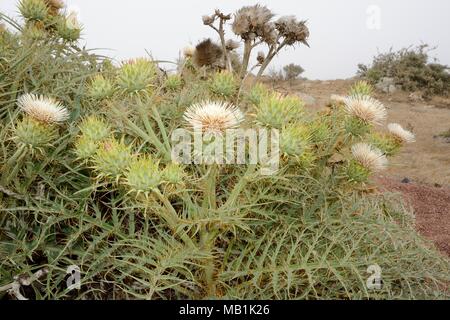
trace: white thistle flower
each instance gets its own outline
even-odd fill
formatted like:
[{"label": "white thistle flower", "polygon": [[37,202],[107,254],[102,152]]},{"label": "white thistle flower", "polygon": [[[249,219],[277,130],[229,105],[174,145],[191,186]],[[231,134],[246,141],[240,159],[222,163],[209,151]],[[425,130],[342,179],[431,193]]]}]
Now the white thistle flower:
[{"label": "white thistle flower", "polygon": [[378,149],[366,143],[357,143],[352,148],[352,153],[354,158],[361,166],[365,168],[371,172],[377,172],[381,171],[387,167],[388,161],[385,155]]},{"label": "white thistle flower", "polygon": [[77,12],[72,10],[66,18],[66,26],[70,29],[76,30],[80,30],[82,27],[78,20]]},{"label": "white thistle flower", "polygon": [[331,94],[330,100],[335,103],[344,103],[345,105],[347,97],[339,95],[333,94],[332,96]]},{"label": "white thistle flower", "polygon": [[386,119],[387,115],[386,109],[382,103],[377,100],[367,96],[356,95],[345,98],[345,110],[351,115],[363,121],[368,124],[379,124]]},{"label": "white thistle flower", "polygon": [[69,118],[69,113],[67,109],[60,103],[50,98],[45,97],[32,94],[25,94],[18,98],[17,104],[20,108],[30,116],[36,120],[45,123],[49,124],[56,123],[61,123]]},{"label": "white thistle flower", "polygon": [[244,115],[239,109],[239,108],[231,104],[227,104],[223,102],[217,102],[206,101],[191,106],[185,111],[184,118],[194,129],[200,129],[204,132],[215,134],[222,134],[228,129],[237,128],[244,119]]},{"label": "white thistle flower", "polygon": [[194,56],[196,48],[195,50],[195,48],[191,46],[188,46],[183,49],[183,53],[184,57],[188,58],[192,58]]},{"label": "white thistle flower", "polygon": [[394,123],[392,123],[387,126],[388,130],[392,136],[393,135],[396,138],[405,143],[411,143],[415,142],[415,135],[411,132],[407,130],[405,130],[400,124]]}]

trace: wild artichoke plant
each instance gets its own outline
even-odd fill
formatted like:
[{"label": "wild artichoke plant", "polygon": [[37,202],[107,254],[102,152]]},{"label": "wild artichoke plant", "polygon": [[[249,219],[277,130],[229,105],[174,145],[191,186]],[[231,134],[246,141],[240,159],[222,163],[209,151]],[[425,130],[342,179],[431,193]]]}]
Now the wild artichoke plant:
[{"label": "wild artichoke plant", "polygon": [[[414,231],[412,218],[397,198],[374,192],[373,176],[388,166],[388,153],[380,146],[399,147],[413,140],[412,133],[393,123],[383,134],[376,129],[384,123],[386,109],[360,87],[338,101],[331,101],[327,110],[319,113],[309,112],[299,97],[282,95],[262,86],[238,88],[229,73],[180,73],[165,79],[158,74],[159,64],[148,59],[133,60],[118,67],[66,42],[56,41],[39,47],[12,35],[2,37],[0,54],[9,71],[0,87],[0,201],[0,251],[4,256],[0,268],[0,289],[15,281],[15,277],[41,271],[43,285],[35,281],[27,290],[9,293],[12,298],[81,299],[402,299],[446,298],[449,271],[448,261]],[[255,132],[274,131],[273,140],[279,140],[279,166],[268,175],[264,162],[251,163],[251,156],[245,152],[242,163],[186,162],[173,161],[172,154],[180,140],[174,139],[180,128],[182,145],[191,154],[198,135],[205,139],[199,153],[234,130]],[[289,44],[306,36],[301,23],[291,19],[266,27],[273,17],[263,6],[240,11],[239,16],[252,19],[235,27],[245,39],[259,38],[270,43],[272,30]],[[366,289],[367,267],[378,263],[387,275],[379,292]],[[78,265],[83,276],[80,290],[67,291],[65,266]],[[255,146],[247,142],[231,144],[230,151],[249,151]],[[203,19],[208,24],[227,20],[218,15]],[[21,52],[22,47],[34,49],[31,58]],[[26,92],[43,92],[44,96],[28,94],[14,102]],[[186,53],[190,60],[196,60],[192,50]],[[31,154],[29,146],[43,150]],[[225,41],[225,50],[236,47]]]}]

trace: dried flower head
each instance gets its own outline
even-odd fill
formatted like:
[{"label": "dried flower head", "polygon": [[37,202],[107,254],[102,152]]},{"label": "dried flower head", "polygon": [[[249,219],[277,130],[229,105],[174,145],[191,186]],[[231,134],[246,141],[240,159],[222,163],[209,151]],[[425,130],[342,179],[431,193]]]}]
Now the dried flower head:
[{"label": "dried flower head", "polygon": [[64,8],[64,2],[61,0],[45,0],[46,3],[49,9],[49,13],[52,15],[54,15],[58,14],[60,9]]},{"label": "dried flower head", "polygon": [[380,124],[386,118],[387,114],[386,109],[382,103],[368,96],[351,96],[346,99],[345,104],[345,109],[350,115],[359,119],[367,124]]},{"label": "dried flower head", "polygon": [[259,51],[257,55],[257,59],[258,63],[262,65],[265,61],[266,57],[264,52],[263,51]]},{"label": "dried flower head", "polygon": [[400,124],[394,123],[387,125],[389,133],[397,140],[398,140],[403,143],[411,143],[415,142],[415,135],[411,132],[403,128]]},{"label": "dried flower head", "polygon": [[270,22],[274,15],[266,6],[257,5],[251,6],[246,6],[238,10],[235,14],[235,18],[232,27],[233,32],[241,37],[246,40],[250,39],[251,41],[257,37],[266,37],[270,38],[270,34],[273,32],[273,28],[271,27]]},{"label": "dried flower head", "polygon": [[231,39],[230,39],[226,41],[226,48],[228,51],[232,51],[238,49],[240,47],[240,43]]},{"label": "dried flower head", "polygon": [[69,117],[69,113],[65,107],[60,103],[50,98],[45,97],[32,94],[24,94],[18,99],[17,103],[20,108],[34,119],[43,123],[49,124],[60,123],[67,120]]},{"label": "dried flower head", "polygon": [[388,161],[385,155],[378,149],[366,143],[358,143],[352,147],[352,153],[354,158],[357,162],[359,164],[364,168],[370,172],[377,172],[381,171],[387,167]]},{"label": "dried flower head", "polygon": [[289,45],[293,45],[298,42],[302,43],[309,47],[307,40],[309,36],[309,30],[306,25],[306,21],[298,21],[295,16],[286,16],[281,18],[275,23],[275,27],[278,31],[280,35],[284,37],[284,41]]},{"label": "dried flower head", "polygon": [[203,101],[204,102],[190,106],[186,111],[183,118],[196,130],[202,130],[203,132],[222,135],[227,129],[237,128],[244,119],[244,115],[236,106],[222,102]]},{"label": "dried flower head", "polygon": [[214,23],[215,19],[215,15],[211,16],[206,15],[202,16],[202,20],[205,26],[206,25],[210,25]]},{"label": "dried flower head", "polygon": [[193,58],[195,64],[199,67],[207,66],[208,67],[223,67],[223,52],[221,47],[215,43],[211,39],[207,39],[197,44]]}]

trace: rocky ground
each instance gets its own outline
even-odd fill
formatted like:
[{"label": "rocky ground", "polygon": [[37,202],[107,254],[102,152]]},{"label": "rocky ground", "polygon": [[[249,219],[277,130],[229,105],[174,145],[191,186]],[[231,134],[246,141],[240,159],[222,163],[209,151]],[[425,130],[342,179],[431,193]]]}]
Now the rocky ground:
[{"label": "rocky ground", "polygon": [[[405,199],[415,210],[417,229],[421,234],[434,242],[439,250],[450,256],[450,139],[440,135],[450,129],[450,99],[437,98],[427,101],[420,98],[420,94],[410,94],[398,91],[393,93],[377,93],[376,97],[385,104],[388,109],[388,123],[397,122],[408,128],[416,134],[417,142],[408,146],[397,156],[391,160],[390,169],[376,180],[382,190],[403,194]],[[318,81],[301,80],[291,83],[287,82],[267,83],[280,91],[294,93],[302,97],[309,109],[320,110],[327,103],[332,94],[345,95],[354,81],[350,80]]]}]

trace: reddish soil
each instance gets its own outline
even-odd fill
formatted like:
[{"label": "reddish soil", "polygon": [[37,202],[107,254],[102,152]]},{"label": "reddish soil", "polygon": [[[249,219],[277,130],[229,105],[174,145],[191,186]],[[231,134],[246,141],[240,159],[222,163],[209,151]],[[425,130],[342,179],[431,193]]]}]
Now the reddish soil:
[{"label": "reddish soil", "polygon": [[425,237],[433,241],[439,250],[450,257],[450,188],[442,187],[438,187],[415,183],[403,183],[398,179],[380,177],[378,181],[382,188],[388,191],[401,193],[407,203],[411,205],[414,209],[416,221],[416,229]]}]

